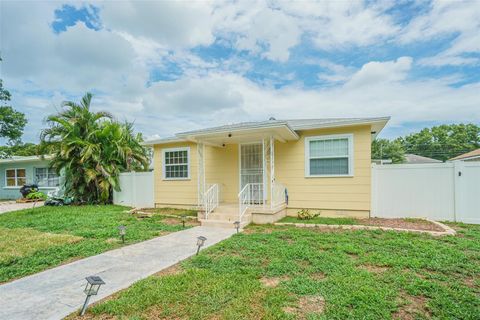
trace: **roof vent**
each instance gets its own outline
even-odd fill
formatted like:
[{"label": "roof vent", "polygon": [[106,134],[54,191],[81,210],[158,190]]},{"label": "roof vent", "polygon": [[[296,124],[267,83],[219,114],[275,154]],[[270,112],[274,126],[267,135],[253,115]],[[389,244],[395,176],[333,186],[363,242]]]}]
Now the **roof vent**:
[{"label": "roof vent", "polygon": [[274,121],[277,119],[275,117],[271,117],[270,116],[269,121]]}]

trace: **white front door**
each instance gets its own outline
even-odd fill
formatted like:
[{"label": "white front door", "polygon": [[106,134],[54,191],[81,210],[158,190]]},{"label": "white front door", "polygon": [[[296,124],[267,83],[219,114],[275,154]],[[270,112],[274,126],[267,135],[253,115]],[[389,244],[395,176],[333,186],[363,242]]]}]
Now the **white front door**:
[{"label": "white front door", "polygon": [[262,143],[240,144],[240,189],[242,190],[247,184],[251,184],[251,199],[254,204],[259,204],[263,202],[264,198],[264,164],[263,147]]}]

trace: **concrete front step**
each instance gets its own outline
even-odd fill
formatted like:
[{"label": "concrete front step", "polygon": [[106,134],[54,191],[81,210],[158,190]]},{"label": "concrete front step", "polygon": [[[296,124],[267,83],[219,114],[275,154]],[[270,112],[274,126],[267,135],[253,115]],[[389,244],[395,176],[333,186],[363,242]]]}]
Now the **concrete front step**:
[{"label": "concrete front step", "polygon": [[220,205],[214,209],[214,212],[219,212],[227,214],[239,214],[239,209],[238,205]]},{"label": "concrete front step", "polygon": [[[238,212],[233,214],[234,213],[230,213],[218,212],[214,211],[208,215],[208,219],[211,220],[222,220],[231,221],[233,222],[238,220],[239,219],[239,215]],[[251,214],[249,213],[245,213],[243,217],[243,220],[248,220],[251,218]]]},{"label": "concrete front step", "polygon": [[[231,228],[231,229],[235,228],[234,223],[232,221],[222,220],[215,220],[208,218],[210,219],[200,219],[201,226],[213,227],[226,228]],[[240,224],[240,228],[244,228],[246,226],[250,223],[250,220],[246,220],[248,221],[244,221]]]}]

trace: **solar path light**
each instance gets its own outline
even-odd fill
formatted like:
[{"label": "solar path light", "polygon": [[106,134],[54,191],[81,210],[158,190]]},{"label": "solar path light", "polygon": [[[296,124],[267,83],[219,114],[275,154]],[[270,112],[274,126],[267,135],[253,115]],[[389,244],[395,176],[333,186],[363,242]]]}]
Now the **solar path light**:
[{"label": "solar path light", "polygon": [[90,276],[86,278],[87,282],[86,287],[85,285],[84,293],[86,294],[86,298],[81,311],[80,315],[83,316],[85,313],[91,296],[99,294],[98,293],[99,289],[101,285],[105,284],[105,282],[98,276]]},{"label": "solar path light", "polygon": [[184,215],[181,216],[182,224],[183,228],[185,228],[186,216]]},{"label": "solar path light", "polygon": [[204,243],[207,239],[207,238],[203,236],[199,236],[197,239],[197,250],[196,255],[198,255],[201,247],[205,244]]},{"label": "solar path light", "polygon": [[234,222],[234,226],[236,229],[237,233],[239,233],[240,223],[240,221],[236,221]]},{"label": "solar path light", "polygon": [[118,227],[119,231],[119,234],[122,240],[122,243],[125,243],[126,227],[127,226],[122,225]]}]

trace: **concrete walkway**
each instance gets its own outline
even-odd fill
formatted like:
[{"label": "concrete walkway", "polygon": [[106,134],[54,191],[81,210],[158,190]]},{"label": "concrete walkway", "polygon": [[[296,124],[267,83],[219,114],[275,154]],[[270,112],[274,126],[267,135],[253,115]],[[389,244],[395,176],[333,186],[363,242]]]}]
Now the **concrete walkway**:
[{"label": "concrete walkway", "polygon": [[91,302],[101,299],[129,286],[137,281],[175,264],[195,254],[197,237],[201,235],[207,237],[204,248],[210,246],[230,237],[236,230],[230,229],[206,227],[195,227],[118,249],[110,251],[20,279],[0,286],[0,319],[20,320],[37,319],[60,319],[79,309],[83,304],[85,297],[83,290],[86,283],[85,277],[92,275],[98,275],[107,283],[100,288],[98,296],[92,297]]},{"label": "concrete walkway", "polygon": [[5,202],[0,202],[0,214],[6,213],[8,212],[26,209],[31,209],[35,206],[35,207],[39,207],[44,205],[44,201],[40,201],[35,204],[33,202],[27,203],[17,203],[14,201],[3,201]]}]

